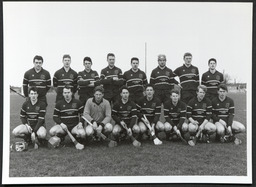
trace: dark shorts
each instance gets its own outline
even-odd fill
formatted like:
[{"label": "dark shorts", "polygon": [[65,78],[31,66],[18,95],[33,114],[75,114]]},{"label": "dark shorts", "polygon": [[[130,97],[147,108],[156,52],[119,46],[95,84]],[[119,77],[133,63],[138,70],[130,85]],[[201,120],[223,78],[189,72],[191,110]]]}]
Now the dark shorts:
[{"label": "dark shorts", "polygon": [[79,95],[79,99],[82,103],[83,107],[85,105],[87,100],[92,97],[93,97],[93,94],[85,93]]},{"label": "dark shorts", "polygon": [[170,96],[170,90],[157,90],[156,88],[155,93],[157,98],[158,97],[160,99],[161,103],[163,103],[167,100],[170,99],[171,94]]},{"label": "dark shorts", "polygon": [[139,92],[133,93],[130,92],[129,99],[137,104],[138,103],[140,99],[144,97],[143,92]]},{"label": "dark shorts", "polygon": [[218,94],[206,93],[206,98],[210,99],[212,101],[214,98],[218,97]]},{"label": "dark shorts", "polygon": [[181,101],[185,102],[187,105],[188,103],[192,98],[196,97],[196,91],[190,90],[189,91],[185,90],[181,90]]},{"label": "dark shorts", "polygon": [[41,96],[43,97],[39,97],[38,100],[45,103],[46,107],[48,106],[47,100],[46,96]]}]

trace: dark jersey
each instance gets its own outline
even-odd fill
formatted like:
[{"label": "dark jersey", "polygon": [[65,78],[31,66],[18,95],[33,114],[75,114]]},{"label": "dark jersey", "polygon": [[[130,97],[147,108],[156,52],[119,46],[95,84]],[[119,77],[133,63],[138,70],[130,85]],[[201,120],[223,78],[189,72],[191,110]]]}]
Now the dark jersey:
[{"label": "dark jersey", "polygon": [[57,87],[57,93],[58,95],[62,95],[63,92],[63,88],[66,86],[64,85],[68,85],[72,88],[72,92],[75,93],[77,88],[77,74],[74,70],[70,68],[68,72],[65,71],[64,67],[62,67],[62,68],[55,72],[53,79],[53,86],[56,87]]},{"label": "dark jersey", "polygon": [[124,81],[125,81],[130,93],[142,92],[144,91],[144,87],[147,83],[148,85],[146,74],[142,71],[139,68],[137,72],[135,72],[131,69],[127,71],[126,71],[123,76]]},{"label": "dark jersey", "polygon": [[79,117],[83,114],[83,110],[84,108],[79,100],[73,98],[68,104],[65,99],[63,99],[56,103],[54,110],[53,119],[57,124],[64,123],[70,129],[77,125],[79,122],[83,122],[82,118]]},{"label": "dark jersey", "polygon": [[191,117],[195,120],[199,122],[199,124],[203,124],[202,123],[205,119],[210,120],[212,113],[212,106],[211,101],[207,98],[204,97],[202,101],[199,102],[197,97],[194,97],[194,98],[190,100],[187,106],[187,114],[188,120]]},{"label": "dark jersey", "polygon": [[77,80],[78,88],[78,94],[80,95],[85,93],[89,93],[92,97],[93,95],[93,93],[94,87],[88,87],[88,86],[90,83],[90,81],[97,81],[99,80],[99,76],[97,72],[93,70],[91,70],[88,72],[85,70],[78,73],[78,82]]},{"label": "dark jersey", "polygon": [[210,70],[206,72],[202,75],[201,83],[207,87],[207,93],[213,94],[215,95],[219,94],[217,93],[218,85],[221,83],[223,83],[223,74],[217,71],[214,72],[216,73],[211,73]]},{"label": "dark jersey", "polygon": [[185,108],[187,108],[185,103],[179,100],[176,106],[173,104],[171,100],[167,100],[164,104],[164,116],[167,122],[169,122],[172,126],[176,126],[180,129],[185,121],[186,117],[186,113],[187,109]]},{"label": "dark jersey", "polygon": [[231,98],[227,97],[226,97],[224,101],[221,101],[218,96],[212,100],[212,105],[213,119],[214,123],[219,121],[221,119],[225,121],[229,127],[230,126],[231,126],[233,122],[234,114],[235,111],[234,102]]},{"label": "dark jersey", "polygon": [[183,90],[191,90],[196,91],[198,86],[199,86],[199,73],[198,68],[192,65],[190,67],[186,67],[184,63],[183,66],[177,68],[174,72],[175,75],[179,76],[180,82],[181,85]]},{"label": "dark jersey", "polygon": [[133,128],[131,127],[135,124],[137,116],[137,111],[136,104],[132,101],[128,100],[128,102],[124,104],[120,98],[114,105],[112,111],[112,116],[116,123],[120,124],[120,121],[124,121],[128,127]]},{"label": "dark jersey", "polygon": [[38,96],[39,98],[45,96],[46,96],[47,93],[51,86],[51,80],[50,73],[46,70],[42,68],[38,73],[36,72],[34,68],[33,68],[24,73],[23,86],[24,95],[27,97],[28,97],[28,88],[33,86],[38,88]]},{"label": "dark jersey", "polygon": [[161,104],[160,100],[156,97],[153,97],[152,100],[149,101],[146,96],[142,98],[141,98],[137,104],[138,110],[138,116],[140,120],[143,116],[144,115],[146,116],[150,123],[154,123],[156,124],[159,120],[161,113]]},{"label": "dark jersey", "polygon": [[37,132],[38,129],[42,126],[43,126],[45,119],[46,110],[46,106],[44,102],[38,101],[37,101],[33,106],[30,100],[25,102],[24,102],[21,109],[20,113],[20,117],[23,124],[27,124],[31,126],[34,131]]},{"label": "dark jersey", "polygon": [[[111,97],[119,94],[119,89],[123,84],[123,78],[122,71],[121,69],[114,66],[112,69],[108,67],[102,69],[100,79],[101,80],[100,83],[103,84],[104,90],[104,96],[112,98]],[[118,77],[119,79],[118,81],[114,81],[113,78],[114,77]]]},{"label": "dark jersey", "polygon": [[174,88],[174,84],[178,84],[178,83],[174,78],[175,76],[172,70],[166,67],[162,69],[159,66],[153,70],[151,74],[150,80],[150,84],[153,84],[156,90],[170,90]]}]

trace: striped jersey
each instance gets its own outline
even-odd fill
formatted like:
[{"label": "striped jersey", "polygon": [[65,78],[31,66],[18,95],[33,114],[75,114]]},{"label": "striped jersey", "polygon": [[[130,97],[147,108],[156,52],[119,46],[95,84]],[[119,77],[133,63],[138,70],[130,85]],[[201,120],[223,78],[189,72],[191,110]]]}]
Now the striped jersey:
[{"label": "striped jersey", "polygon": [[78,88],[78,94],[80,95],[84,93],[89,93],[93,95],[93,93],[94,87],[88,87],[88,86],[90,83],[90,81],[97,81],[99,80],[99,76],[97,72],[93,70],[91,70],[88,72],[85,70],[78,73],[78,82],[77,80]]},{"label": "striped jersey", "polygon": [[192,65],[190,67],[186,67],[184,63],[183,66],[178,67],[174,72],[175,76],[177,75],[179,77],[180,81],[180,85],[181,85],[183,90],[191,90],[196,91],[198,86],[199,86],[199,72],[198,68]]},{"label": "striped jersey", "polygon": [[24,102],[21,109],[20,113],[20,117],[22,122],[22,124],[26,124],[30,125],[35,132],[42,126],[43,126],[45,119],[46,110],[46,106],[44,102],[38,101],[33,105],[29,99],[28,101]]},{"label": "striped jersey", "polygon": [[89,99],[88,99],[85,105],[85,106],[83,114],[84,117],[91,122],[93,120],[97,122],[95,123],[103,123],[104,125],[110,122],[111,118],[111,107],[109,101],[103,98],[103,99],[100,103],[96,103],[95,98],[91,98]]},{"label": "striped jersey", "polygon": [[174,88],[174,84],[178,84],[178,83],[174,78],[175,76],[172,70],[167,67],[164,67],[162,70],[159,66],[153,70],[151,74],[150,80],[150,84],[153,84],[156,90],[170,90]]},{"label": "striped jersey", "polygon": [[208,93],[212,94],[217,95],[218,86],[221,82],[222,84],[224,80],[223,78],[223,74],[219,72],[216,69],[215,73],[211,73],[210,70],[206,72],[202,75],[201,84],[206,86],[207,88],[207,93]]},{"label": "striped jersey", "polygon": [[64,89],[65,85],[67,85],[71,86],[73,94],[74,92],[75,94],[77,87],[77,72],[70,68],[67,73],[64,68],[63,66],[62,68],[56,71],[53,78],[53,86],[56,87],[57,87],[57,93],[58,95],[62,95],[63,91],[63,87]]},{"label": "striped jersey", "polygon": [[185,121],[186,117],[187,108],[185,103],[181,101],[178,101],[177,105],[176,103],[176,107],[172,102],[172,100],[167,100],[164,104],[164,116],[167,122],[169,122],[172,126],[176,126],[180,129]]},{"label": "striped jersey", "polygon": [[51,80],[50,73],[46,70],[42,68],[41,69],[39,72],[36,72],[34,68],[33,68],[24,73],[23,86],[24,95],[27,97],[28,97],[28,88],[33,86],[37,88],[38,90],[38,96],[39,98],[45,96],[46,96],[47,93],[51,86]]},{"label": "striped jersey", "polygon": [[212,105],[213,119],[214,123],[219,121],[221,119],[225,121],[226,122],[228,126],[232,125],[235,111],[234,103],[233,99],[232,99],[228,97],[225,98],[224,101],[221,101],[218,96],[212,100]]},{"label": "striped jersey", "polygon": [[144,87],[147,83],[148,84],[147,78],[145,72],[144,72],[139,69],[137,70],[139,71],[135,72],[131,69],[130,69],[123,74],[123,78],[126,83],[127,88],[128,86],[129,92],[135,93],[138,92],[142,92],[144,91]]},{"label": "striped jersey", "polygon": [[143,116],[144,115],[146,116],[150,123],[154,123],[156,124],[159,120],[161,113],[161,102],[157,97],[153,97],[152,100],[148,100],[146,96],[142,98],[141,98],[137,104],[138,112],[138,117],[141,119]]},{"label": "striped jersey", "polygon": [[199,102],[197,97],[194,97],[194,98],[190,100],[187,106],[187,114],[188,120],[191,116],[194,120],[198,121],[201,126],[202,123],[205,119],[210,120],[210,119],[212,115],[212,106],[211,102],[208,98],[204,97],[202,101]]},{"label": "striped jersey", "polygon": [[[113,94],[114,92],[114,95],[119,93],[119,87],[123,85],[123,79],[122,70],[119,68],[115,66],[112,68],[111,69],[108,65],[107,67],[101,70],[100,81],[103,86],[105,94]],[[117,77],[120,79],[117,81],[113,81],[113,77]]]},{"label": "striped jersey", "polygon": [[83,114],[83,110],[84,108],[79,100],[72,98],[72,99],[68,104],[65,99],[63,99],[57,102],[54,109],[53,119],[57,124],[64,123],[68,128],[76,126],[78,123],[83,121],[81,117],[79,116]]},{"label": "striped jersey", "polygon": [[116,123],[120,124],[120,121],[124,121],[129,129],[129,126],[131,129],[134,124],[135,124],[137,116],[137,110],[136,105],[133,101],[129,100],[128,101],[127,103],[123,103],[121,99],[120,99],[113,105],[112,112],[112,116]]}]

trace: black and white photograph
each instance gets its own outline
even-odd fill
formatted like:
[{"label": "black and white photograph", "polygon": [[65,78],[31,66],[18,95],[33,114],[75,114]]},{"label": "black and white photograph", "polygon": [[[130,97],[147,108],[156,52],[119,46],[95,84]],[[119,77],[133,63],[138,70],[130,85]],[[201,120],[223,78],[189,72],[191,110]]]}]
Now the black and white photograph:
[{"label": "black and white photograph", "polygon": [[3,74],[4,78],[3,123],[3,155],[2,184],[67,184],[182,183],[232,184],[252,184],[252,58],[253,2],[98,2],[94,1],[64,2],[36,2],[18,1],[16,2],[3,2]]}]

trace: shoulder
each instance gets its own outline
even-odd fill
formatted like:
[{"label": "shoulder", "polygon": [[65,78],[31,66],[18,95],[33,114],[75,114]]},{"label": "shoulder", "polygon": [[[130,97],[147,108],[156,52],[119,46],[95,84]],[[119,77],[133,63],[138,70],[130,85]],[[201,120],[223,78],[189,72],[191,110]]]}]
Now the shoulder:
[{"label": "shoulder", "polygon": [[214,104],[218,102],[218,97],[214,97],[212,100],[212,104]]},{"label": "shoulder", "polygon": [[105,105],[109,105],[110,107],[110,104],[108,100],[103,98],[103,104]]},{"label": "shoulder", "polygon": [[108,67],[106,67],[101,70],[102,73],[106,71],[107,71]]},{"label": "shoulder", "polygon": [[179,101],[181,107],[184,108],[182,107],[186,108],[187,104],[182,101]]},{"label": "shoulder", "polygon": [[192,98],[190,101],[189,99],[188,106],[189,106],[193,105],[196,101],[196,97]]},{"label": "shoulder", "polygon": [[77,74],[77,72],[73,69],[71,67],[70,71],[71,69],[71,73]]},{"label": "shoulder", "polygon": [[227,101],[233,103],[234,103],[234,100],[231,98],[227,96]]},{"label": "shoulder", "polygon": [[204,99],[206,103],[211,105],[212,103],[212,101],[208,98],[204,98]]}]

